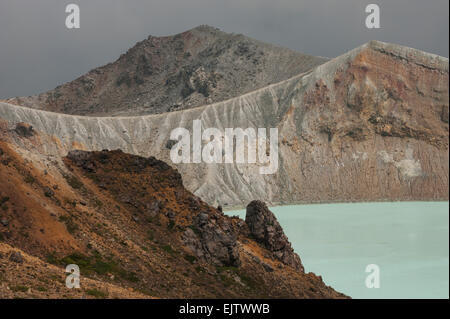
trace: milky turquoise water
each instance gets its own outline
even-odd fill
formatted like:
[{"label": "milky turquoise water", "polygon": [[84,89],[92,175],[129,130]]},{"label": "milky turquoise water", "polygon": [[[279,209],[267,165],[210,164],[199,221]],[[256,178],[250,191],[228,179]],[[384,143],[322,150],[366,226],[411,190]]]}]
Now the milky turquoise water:
[{"label": "milky turquoise water", "polygon": [[[321,275],[326,284],[354,298],[449,298],[449,202],[389,202],[379,203],[324,204],[271,207],[296,251],[300,256],[307,272],[312,272]],[[380,288],[367,288],[365,282],[368,275],[365,271],[368,264],[377,264],[380,270]],[[238,215],[245,219],[245,211],[229,211],[228,215]]]}]

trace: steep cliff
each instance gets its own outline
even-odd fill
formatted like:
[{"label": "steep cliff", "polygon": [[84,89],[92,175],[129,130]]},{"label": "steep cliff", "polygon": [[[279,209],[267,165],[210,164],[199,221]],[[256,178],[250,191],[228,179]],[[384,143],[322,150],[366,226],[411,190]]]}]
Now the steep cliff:
[{"label": "steep cliff", "polygon": [[208,203],[242,207],[252,200],[261,199],[271,204],[301,202],[389,200],[448,200],[449,184],[448,122],[449,102],[448,59],[409,48],[373,41],[327,62],[310,71],[232,99],[186,110],[154,115],[130,117],[87,117],[53,113],[0,102],[0,118],[7,120],[12,130],[17,122],[25,122],[41,133],[40,142],[31,147],[27,141],[16,137],[15,144],[27,154],[32,147],[42,163],[66,155],[69,150],[76,149],[92,150],[117,149],[147,157],[152,155],[171,164],[168,143],[172,129],[182,127],[192,130],[193,120],[201,120],[203,128],[279,128],[279,169],[272,175],[259,175],[260,164],[174,164],[182,176],[186,187]]}]

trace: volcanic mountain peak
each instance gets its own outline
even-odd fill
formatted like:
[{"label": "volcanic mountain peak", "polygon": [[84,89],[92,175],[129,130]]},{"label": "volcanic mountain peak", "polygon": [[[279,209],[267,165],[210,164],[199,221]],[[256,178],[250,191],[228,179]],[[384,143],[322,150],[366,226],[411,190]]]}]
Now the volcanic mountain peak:
[{"label": "volcanic mountain peak", "polygon": [[325,59],[306,55],[287,49],[274,46],[238,34],[229,34],[208,26],[201,26],[173,36],[157,37],[150,36],[130,49],[116,61],[93,70],[73,81],[62,85],[48,92],[35,96],[9,99],[8,102],[35,108],[70,114],[107,116],[152,114],[185,109],[225,100],[286,79],[309,70],[327,60]]}]

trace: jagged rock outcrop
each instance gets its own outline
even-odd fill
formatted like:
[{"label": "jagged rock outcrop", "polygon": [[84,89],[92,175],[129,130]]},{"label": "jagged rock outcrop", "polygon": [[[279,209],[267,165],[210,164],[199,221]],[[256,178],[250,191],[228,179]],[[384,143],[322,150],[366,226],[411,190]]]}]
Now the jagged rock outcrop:
[{"label": "jagged rock outcrop", "polygon": [[290,266],[303,272],[304,270],[299,256],[294,251],[288,239],[273,213],[269,210],[264,202],[256,200],[247,205],[245,221],[249,228],[250,234],[255,240],[274,253],[277,258],[285,264]]},{"label": "jagged rock outcrop", "polygon": [[[449,92],[448,59],[409,48],[373,41],[319,66],[309,72],[229,100],[187,110],[147,116],[125,117],[85,117],[47,112],[0,102],[0,118],[7,120],[11,129],[19,122],[30,123],[36,131],[41,131],[40,140],[17,138],[15,142],[22,149],[36,148],[43,162],[49,157],[65,156],[70,149],[92,150],[117,149],[146,157],[153,156],[177,167],[187,188],[212,205],[221,204],[224,208],[243,207],[256,198],[271,204],[289,203],[395,200],[448,200],[449,178],[448,126]],[[262,176],[259,172],[260,164],[172,164],[170,157],[170,134],[173,128],[183,127],[192,132],[192,122],[200,119],[204,128],[278,128],[279,150],[279,167],[275,174]]]},{"label": "jagged rock outcrop", "polygon": [[194,255],[213,264],[221,266],[239,266],[240,262],[237,239],[238,234],[234,225],[228,220],[219,217],[219,214],[204,212],[200,212],[193,220],[192,228],[187,228],[183,235],[183,240],[186,246],[192,251]]}]

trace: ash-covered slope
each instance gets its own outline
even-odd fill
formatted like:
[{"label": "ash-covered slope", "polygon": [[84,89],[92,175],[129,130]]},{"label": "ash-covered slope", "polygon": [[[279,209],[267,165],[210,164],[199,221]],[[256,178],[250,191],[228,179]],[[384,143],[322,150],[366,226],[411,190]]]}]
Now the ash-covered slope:
[{"label": "ash-covered slope", "polygon": [[208,26],[201,26],[174,36],[160,37],[151,37],[138,43],[115,62],[95,69],[73,81],[62,85],[48,92],[36,96],[8,99],[9,103],[62,113],[84,115],[109,116],[153,114],[185,109],[225,100],[286,79],[311,69],[327,60],[325,59],[306,55],[287,49],[260,42],[241,35],[229,34]]},{"label": "ash-covered slope", "polygon": [[261,199],[272,204],[300,202],[392,200],[448,200],[449,188],[449,154],[448,149],[449,123],[448,59],[409,48],[378,42],[371,42],[323,64],[311,71],[229,100],[191,109],[163,114],[135,117],[84,117],[52,113],[0,102],[0,118],[8,120],[11,130],[17,122],[26,122],[42,133],[38,145],[31,146],[19,138],[15,141],[19,149],[37,154],[43,165],[49,161],[48,157],[56,160],[72,149],[98,150],[119,148],[127,152],[147,156],[151,155],[170,163],[168,143],[172,129],[182,127],[192,130],[193,120],[201,119],[203,128],[279,128],[279,169],[274,175],[259,174],[259,164],[184,164],[176,165],[182,176],[186,187],[208,203],[242,207],[252,200]]}]

